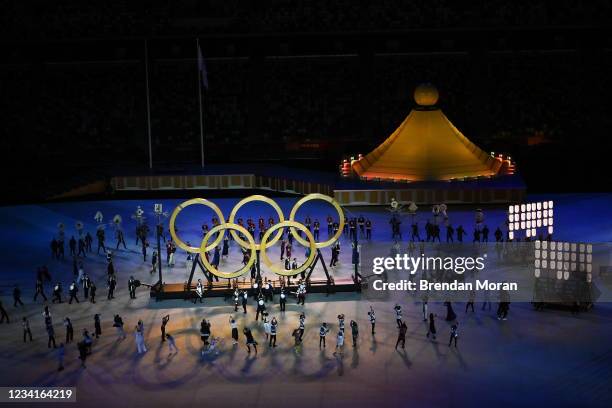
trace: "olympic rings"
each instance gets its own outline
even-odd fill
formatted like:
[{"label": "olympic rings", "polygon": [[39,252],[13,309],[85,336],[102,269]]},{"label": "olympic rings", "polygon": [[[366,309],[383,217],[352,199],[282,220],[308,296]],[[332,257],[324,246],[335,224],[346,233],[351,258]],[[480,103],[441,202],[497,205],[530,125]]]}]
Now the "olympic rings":
[{"label": "olympic rings", "polygon": [[206,251],[206,246],[211,236],[221,230],[229,229],[231,231],[236,230],[246,236],[250,250],[250,258],[246,265],[240,270],[233,272],[221,272],[210,264],[205,255],[201,256],[200,259],[208,271],[221,278],[232,279],[242,275],[249,271],[255,261],[256,257],[255,241],[249,232],[243,227],[237,224],[229,223],[222,223],[209,230],[204,237],[200,249],[200,253],[204,254]]},{"label": "olympic rings", "polygon": [[[190,199],[178,205],[173,211],[169,221],[169,230],[173,240],[179,248],[191,253],[199,253],[204,266],[213,274],[222,278],[231,279],[242,275],[250,269],[255,261],[257,251],[261,251],[261,255],[265,265],[274,273],[284,276],[293,276],[301,273],[311,265],[315,257],[315,250],[329,246],[338,240],[342,234],[345,223],[344,214],[340,206],[333,198],[323,194],[315,193],[301,198],[294,206],[291,211],[289,220],[285,220],[284,215],[280,207],[274,200],[262,195],[253,195],[242,200],[232,208],[228,222],[226,222],[223,214],[218,206],[211,201],[201,198]],[[325,201],[333,205],[339,215],[339,227],[333,237],[324,242],[315,242],[313,235],[307,227],[294,220],[298,209],[306,202],[317,199]],[[207,232],[202,241],[200,247],[189,246],[179,238],[176,232],[175,225],[178,214],[185,208],[195,204],[200,204],[212,209],[221,223]],[[233,222],[240,208],[247,203],[257,201],[264,202],[273,207],[279,218],[279,222],[268,229],[263,235],[260,243],[256,244],[254,239],[247,229]],[[226,228],[240,246],[250,251],[251,255],[249,261],[243,268],[235,272],[223,272],[216,269],[207,261],[205,253],[217,247],[223,239]],[[296,270],[285,270],[274,265],[266,253],[266,249],[275,244],[283,236],[282,228],[288,228],[297,241],[310,249],[310,254],[306,261]],[[305,233],[307,240],[295,232],[296,228]],[[215,240],[210,245],[208,242],[214,234],[218,234]],[[271,236],[276,230],[276,235],[268,242]],[[245,239],[240,235],[244,235]]]},{"label": "olympic rings", "polygon": [[[224,225],[225,221],[224,216],[219,207],[211,201],[201,198],[193,198],[180,204],[176,207],[171,215],[169,222],[169,231],[174,241],[179,248],[191,253],[198,253],[201,249],[198,247],[189,246],[178,237],[175,230],[175,226],[176,218],[183,209],[191,205],[198,204],[204,205],[213,210],[219,219],[220,223]],[[214,248],[222,241],[224,234],[220,234],[217,238],[209,247],[205,248],[206,252]]]},{"label": "olympic rings", "polygon": [[[238,211],[242,206],[250,202],[254,202],[258,201],[266,203],[273,207],[279,218],[279,222],[284,222],[284,215],[281,209],[275,201],[263,195],[253,195],[243,199],[234,206],[230,214],[228,222],[233,224]],[[230,232],[237,243],[244,248],[249,249],[248,245],[234,230],[230,230]],[[268,243],[268,247],[273,245],[282,237],[282,230],[279,230],[275,237]],[[255,249],[258,250],[262,249],[261,244],[255,244]],[[263,249],[268,248],[265,245]]]},{"label": "olympic rings", "polygon": [[[276,224],[267,230],[264,234],[261,241],[263,251],[261,251],[261,257],[265,265],[273,272],[278,275],[285,276],[294,276],[306,270],[312,263],[315,257],[315,250],[316,248],[314,238],[310,231],[302,224],[294,221],[283,221],[283,222]],[[308,240],[307,245],[309,246],[310,252],[309,256],[303,264],[299,268],[288,270],[282,268],[278,268],[269,258],[265,250],[267,247],[266,243],[270,235],[276,230],[285,227],[289,227],[296,228],[304,232]]]},{"label": "olympic rings", "polygon": [[[339,204],[331,197],[323,194],[313,193],[301,198],[293,207],[290,214],[289,221],[295,221],[295,216],[299,208],[305,203],[312,200],[317,200],[317,199],[325,201],[331,204],[337,211],[339,218],[339,227],[335,235],[326,241],[315,243],[315,247],[319,249],[332,245],[340,237],[343,232],[344,225],[345,223],[344,214]],[[309,243],[296,233],[295,228],[290,228],[291,233],[299,243],[305,246],[309,245]]]}]

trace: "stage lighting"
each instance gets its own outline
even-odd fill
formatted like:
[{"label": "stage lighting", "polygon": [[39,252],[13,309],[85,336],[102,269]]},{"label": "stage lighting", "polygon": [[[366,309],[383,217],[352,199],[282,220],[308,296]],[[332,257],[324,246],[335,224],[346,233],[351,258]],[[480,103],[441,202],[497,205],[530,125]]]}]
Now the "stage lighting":
[{"label": "stage lighting", "polygon": [[514,233],[515,232],[511,231],[509,233],[509,239],[512,240],[514,239]]},{"label": "stage lighting", "polygon": [[526,237],[531,237],[531,230],[529,229],[527,230],[526,231]]},{"label": "stage lighting", "polygon": [[541,210],[542,205],[541,204],[543,203],[539,202],[536,204],[536,207],[538,211]]},{"label": "stage lighting", "polygon": [[552,235],[553,233],[553,228],[554,227],[550,226],[548,228],[548,233]]},{"label": "stage lighting", "polygon": [[514,213],[514,206],[510,205],[508,209],[510,214]]},{"label": "stage lighting", "polygon": [[548,202],[543,202],[543,207],[544,209],[548,209]]},{"label": "stage lighting", "polygon": [[521,207],[521,212],[524,213],[526,209],[526,205],[525,204],[521,204],[520,209]]}]

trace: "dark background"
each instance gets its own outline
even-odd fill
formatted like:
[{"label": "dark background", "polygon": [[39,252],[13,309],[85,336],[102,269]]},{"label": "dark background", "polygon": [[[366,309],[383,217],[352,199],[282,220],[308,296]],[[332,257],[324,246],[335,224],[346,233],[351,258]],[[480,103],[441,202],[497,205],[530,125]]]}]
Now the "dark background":
[{"label": "dark background", "polygon": [[257,162],[282,164],[335,172],[342,158],[371,150],[394,130],[414,106],[412,94],[417,83],[433,82],[441,92],[439,106],[461,131],[484,150],[511,154],[530,192],[609,191],[608,149],[612,126],[608,103],[612,87],[612,3],[608,1],[470,1],[434,0],[425,2],[344,0],[190,1],[119,1],[8,1],[1,14],[0,106],[5,202],[38,200],[88,180],[148,168],[145,69],[145,39],[148,47],[149,80],[154,168],[160,172],[192,168],[200,163],[196,41],[199,36],[208,72],[209,88],[204,90],[204,113],[207,163]]}]

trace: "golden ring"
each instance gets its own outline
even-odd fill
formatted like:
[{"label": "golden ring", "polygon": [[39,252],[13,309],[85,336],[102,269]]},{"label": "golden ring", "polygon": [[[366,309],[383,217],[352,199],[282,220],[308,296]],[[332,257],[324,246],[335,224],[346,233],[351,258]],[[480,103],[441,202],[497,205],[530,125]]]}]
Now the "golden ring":
[{"label": "golden ring", "polygon": [[[313,193],[307,195],[299,200],[292,209],[290,214],[289,221],[295,221],[295,216],[299,208],[305,203],[312,200],[317,200],[317,199],[325,201],[331,204],[337,211],[339,218],[339,227],[335,235],[326,241],[315,243],[315,247],[319,249],[329,246],[336,242],[340,237],[342,235],[345,222],[344,218],[344,214],[339,204],[332,197],[318,193]],[[309,245],[309,243],[296,233],[295,228],[290,228],[290,232],[298,242],[305,246]]]},{"label": "golden ring", "polygon": [[[285,276],[294,276],[306,270],[312,263],[315,257],[315,243],[314,238],[310,231],[303,225],[294,221],[283,221],[273,226],[266,231],[262,238],[261,243],[264,250],[260,252],[261,258],[266,266],[273,272],[278,275]],[[303,231],[308,239],[308,242],[304,241],[310,249],[309,257],[306,260],[299,268],[290,270],[279,268],[270,260],[265,250],[268,247],[265,244],[270,235],[276,230],[285,227],[292,227]]]},{"label": "golden ring", "polygon": [[[239,209],[245,204],[258,201],[266,203],[273,207],[279,218],[279,222],[284,222],[284,215],[280,207],[274,200],[262,195],[252,195],[243,199],[234,206],[230,214],[228,221],[229,223],[233,223]],[[248,243],[243,240],[234,230],[230,230],[230,232],[237,243],[244,248],[248,248]],[[264,249],[275,244],[279,240],[282,235],[282,230],[279,230],[275,237],[264,247]],[[261,250],[261,244],[255,244],[255,250]]]},{"label": "golden ring", "polygon": [[[169,221],[169,231],[174,241],[179,248],[191,253],[196,253],[200,252],[200,248],[187,245],[187,244],[180,239],[176,233],[175,226],[175,222],[178,215],[183,209],[191,205],[198,204],[204,205],[213,210],[219,219],[220,223],[224,224],[225,220],[223,214],[217,205],[210,201],[202,198],[193,198],[180,204],[174,209]],[[222,241],[224,234],[220,234],[214,242],[207,248],[204,250],[208,251],[217,246]]]},{"label": "golden ring", "polygon": [[[242,275],[249,271],[256,258],[255,243],[252,237],[245,228],[237,224],[229,223],[223,223],[214,227],[204,236],[200,250],[200,258],[203,264],[209,272],[221,278],[232,279]],[[210,264],[206,256],[205,252],[207,252],[206,245],[211,236],[223,229],[230,229],[230,231],[236,230],[244,234],[247,238],[250,249],[251,255],[246,265],[240,270],[233,272],[221,272]],[[219,234],[220,238],[224,234]]]}]

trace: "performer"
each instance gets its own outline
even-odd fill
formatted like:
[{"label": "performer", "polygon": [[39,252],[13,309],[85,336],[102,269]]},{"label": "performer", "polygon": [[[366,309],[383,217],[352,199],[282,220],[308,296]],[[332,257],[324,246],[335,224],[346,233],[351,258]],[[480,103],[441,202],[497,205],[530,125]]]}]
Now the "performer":
[{"label": "performer", "polygon": [[397,303],[394,307],[394,311],[396,316],[396,319],[397,327],[400,328],[402,323],[402,309],[400,305],[398,304]]},{"label": "performer", "polygon": [[86,301],[89,297],[89,289],[91,285],[91,281],[88,275],[86,274],[85,274],[81,283],[84,290],[84,297]]},{"label": "performer", "polygon": [[171,316],[167,315],[162,318],[161,331],[161,342],[164,342],[166,339],[166,326]]},{"label": "performer", "polygon": [[236,287],[233,294],[234,304],[234,312],[237,312],[238,310],[239,305],[240,301],[240,293],[238,287]]},{"label": "performer", "polygon": [[488,242],[489,229],[487,225],[484,225],[483,229],[482,230],[482,242]]},{"label": "performer", "polygon": [[109,274],[107,281],[107,285],[108,289],[107,298],[109,300],[114,299],[114,291],[116,287],[116,278],[114,272],[113,274]]},{"label": "performer", "polygon": [[364,215],[360,215],[357,220],[357,221],[359,228],[359,233],[360,238],[364,238],[365,234],[365,218],[362,216]]},{"label": "performer", "polygon": [[269,347],[276,347],[277,332],[278,324],[276,317],[273,317],[270,323],[270,332]]},{"label": "performer", "polygon": [[345,318],[344,314],[341,314],[337,316],[338,320],[338,324],[339,328],[340,331],[344,332],[345,328]]},{"label": "performer", "polygon": [[357,227],[357,222],[355,218],[351,218],[349,222],[349,239],[353,241],[357,239],[356,231]]},{"label": "performer", "polygon": [[92,252],[92,247],[93,239],[90,233],[88,232],[87,232],[85,237],[85,241],[86,247],[87,252]]},{"label": "performer", "polygon": [[158,255],[157,250],[154,250],[152,256],[152,260],[150,274],[154,274],[156,272],[158,265],[157,266],[158,260]]},{"label": "performer", "polygon": [[96,303],[95,298],[97,288],[94,282],[92,281],[91,280],[90,287],[90,302],[92,303]]},{"label": "performer", "polygon": [[124,246],[124,249],[127,249],[126,243],[125,243],[123,231],[119,228],[117,228],[116,233],[116,238],[117,242],[116,249],[120,249],[119,248],[121,244]]},{"label": "performer", "polygon": [[24,306],[24,304],[21,300],[21,291],[17,284],[16,286],[15,284],[13,291],[14,307],[16,307],[19,305]]},{"label": "performer", "polygon": [[256,316],[256,321],[258,321],[258,318],[261,312],[263,319],[263,313],[265,313],[266,308],[263,296],[260,294],[258,297],[257,303]]},{"label": "performer", "polygon": [[102,333],[100,318],[100,316],[99,314],[95,314],[94,317],[94,322],[95,336],[97,340]]},{"label": "performer", "polygon": [[42,314],[45,324],[45,325],[49,325],[52,324],[52,316],[51,314],[48,306],[45,306]]},{"label": "performer", "polygon": [[319,239],[320,223],[317,218],[314,222],[313,225],[313,234],[315,241],[318,241]]},{"label": "performer", "polygon": [[452,242],[454,242],[453,236],[454,234],[454,228],[449,224],[446,228],[447,232],[446,233],[446,241],[447,243]]},{"label": "performer", "polygon": [[231,330],[231,334],[233,343],[231,344],[236,345],[238,344],[238,327],[237,323],[235,319],[231,314],[229,320]]},{"label": "performer", "polygon": [[246,314],[247,312],[248,294],[246,290],[243,290],[242,295],[242,303],[243,313]]},{"label": "performer", "polygon": [[431,334],[434,341],[436,338],[435,316],[433,313],[432,313],[430,313],[429,316],[429,322],[428,331],[426,336],[428,339]]},{"label": "performer", "polygon": [[286,306],[286,295],[284,287],[285,286],[281,287],[279,299],[280,309],[281,312],[285,312]]},{"label": "performer", "polygon": [[333,354],[335,356],[342,356],[342,352],[344,343],[344,332],[343,330],[339,330],[337,335],[337,339],[336,348]]},{"label": "performer", "polygon": [[266,277],[266,282],[264,286],[264,300],[267,302],[274,302],[274,289],[272,286],[272,281],[268,281]]},{"label": "performer", "polygon": [[311,227],[312,221],[310,216],[308,214],[305,219],[305,225],[309,232],[310,230],[311,232]]},{"label": "performer", "polygon": [[200,303],[202,303],[203,297],[203,289],[204,291],[203,285],[201,279],[198,279],[195,293],[196,295],[193,302],[195,304],[199,300]]},{"label": "performer", "polygon": [[136,281],[133,277],[131,275],[128,281],[128,287],[130,298],[130,299],[134,299],[136,298],[135,294],[136,288]]},{"label": "performer", "polygon": [[202,340],[205,347],[209,344],[210,332],[211,334],[210,328],[211,326],[209,322],[202,318],[200,332],[201,336],[201,340]]},{"label": "performer", "polygon": [[262,314],[262,318],[264,331],[266,339],[266,341],[270,338],[271,334],[271,323],[269,319],[268,321],[268,312],[264,311]]},{"label": "performer", "polygon": [[10,322],[10,320],[8,315],[6,311],[3,306],[2,302],[0,300],[0,323],[4,323],[5,318],[6,319],[8,325]]},{"label": "performer", "polygon": [[371,325],[371,332],[373,336],[375,333],[375,329],[376,319],[375,312],[372,306],[370,306],[370,312],[369,310],[368,315]]},{"label": "performer", "polygon": [[229,250],[229,234],[226,234],[224,237],[223,241],[222,254],[221,254],[223,259],[227,259],[228,258]]},{"label": "performer", "polygon": [[69,317],[65,317],[64,322],[63,322],[65,327],[66,333],[66,338],[65,343],[68,344],[72,342],[73,341],[74,333],[73,326],[71,321]]},{"label": "performer", "polygon": [[85,253],[86,246],[85,239],[81,237],[79,237],[78,242],[78,251],[77,256],[87,257],[86,256],[86,251]]},{"label": "performer", "polygon": [[252,345],[255,351],[255,354],[257,354],[257,343],[254,339],[251,330],[247,327],[243,328],[243,333],[246,339],[246,344],[248,351],[249,355],[251,351],[251,347]]},{"label": "performer", "polygon": [[140,324],[136,326],[135,327],[134,332],[137,349],[138,354],[142,354],[147,352],[147,350],[144,339],[144,333],[142,329],[141,330],[142,326]]},{"label": "performer", "polygon": [[294,351],[296,354],[300,354],[301,350],[302,340],[301,340],[299,328],[292,331],[292,337],[294,337]]},{"label": "performer", "polygon": [[471,290],[469,294],[469,296],[468,300],[466,304],[465,311],[467,313],[469,308],[471,308],[472,312],[474,312],[474,306],[475,298],[476,294],[474,290]]},{"label": "performer", "polygon": [[167,266],[170,267],[174,266],[175,262],[174,259],[174,255],[176,251],[176,247],[173,241],[171,239],[167,242],[166,246],[167,256]]},{"label": "performer", "polygon": [[52,324],[48,324],[46,325],[46,329],[48,336],[48,349],[49,347],[50,349],[52,344],[54,349],[56,348],[55,335],[54,329]]},{"label": "performer", "polygon": [[69,299],[69,303],[70,305],[74,299],[78,304],[79,302],[79,300],[77,296],[78,291],[78,287],[75,281],[73,281],[70,286],[69,289],[69,293],[70,297]]},{"label": "performer", "polygon": [[97,230],[96,235],[98,242],[97,250],[97,254],[101,253],[99,252],[101,248],[105,254],[107,250],[105,246],[105,235],[104,230],[101,228]]},{"label": "performer", "polygon": [[120,341],[126,338],[126,335],[123,328],[124,324],[122,318],[117,313],[114,317],[113,321],[114,321],[113,325],[117,330],[118,337],[116,341]]},{"label": "performer", "polygon": [[299,317],[299,328],[298,328],[300,336],[300,340],[302,340],[305,329],[305,314],[302,312]]},{"label": "performer", "polygon": [[358,325],[356,321],[352,320],[351,319],[350,324],[352,336],[352,343],[353,347],[356,347],[357,345],[358,336],[359,332],[358,329]]},{"label": "performer", "polygon": [[28,336],[31,343],[33,341],[29,323],[29,320],[25,317],[24,316],[22,320],[23,334],[23,342],[26,343],[26,340]]},{"label": "performer", "polygon": [[502,242],[503,240],[503,234],[500,228],[498,226],[494,233],[495,238],[496,242]]},{"label": "performer", "polygon": [[44,288],[42,279],[39,276],[36,281],[35,288],[35,293],[33,301],[34,300],[35,302],[39,294],[43,297],[44,301],[47,301],[47,298],[45,294],[44,293]]},{"label": "performer", "polygon": [[297,289],[297,305],[302,304],[303,306],[305,305],[306,295],[306,286],[304,282],[300,280],[300,282]]},{"label": "performer", "polygon": [[367,240],[371,240],[372,236],[372,223],[370,219],[369,218],[365,220],[366,238]]},{"label": "performer", "polygon": [[447,301],[443,303],[446,306],[447,310],[446,321],[453,321],[456,319],[456,315],[452,307],[452,305],[450,301]]},{"label": "performer", "polygon": [[331,215],[328,215],[326,219],[327,223],[327,228],[328,236],[331,236],[333,232],[333,217],[332,219]]},{"label": "performer", "polygon": [[326,336],[329,332],[330,330],[327,326],[327,322],[323,322],[320,328],[319,334],[320,338],[319,344],[319,348],[321,348],[321,344],[325,349],[326,345]]},{"label": "performer", "polygon": [[451,327],[450,337],[448,346],[451,347],[451,345],[454,339],[455,344],[455,348],[457,348],[458,330],[458,324],[456,321]]}]

